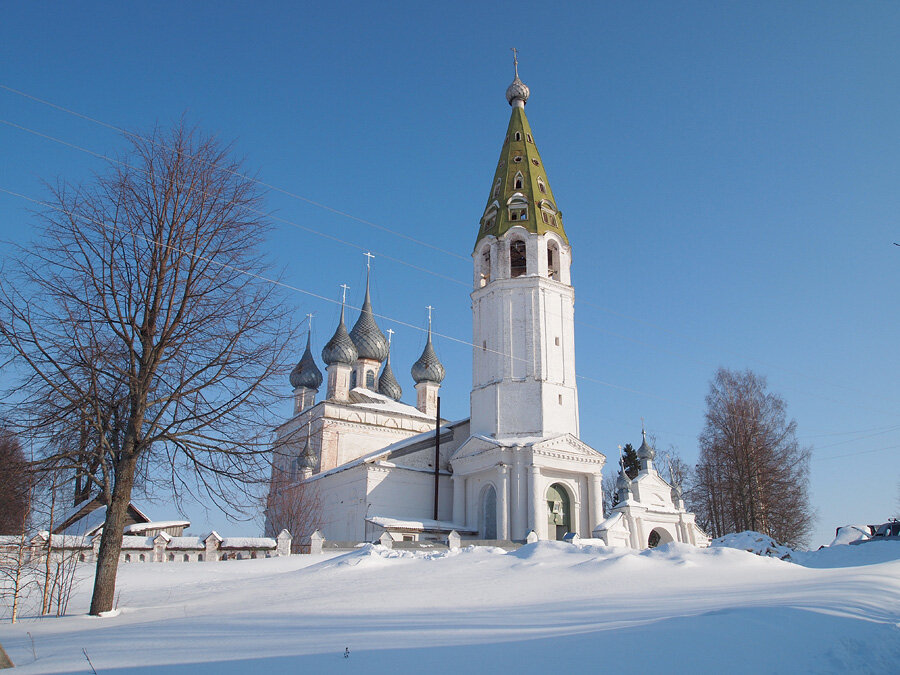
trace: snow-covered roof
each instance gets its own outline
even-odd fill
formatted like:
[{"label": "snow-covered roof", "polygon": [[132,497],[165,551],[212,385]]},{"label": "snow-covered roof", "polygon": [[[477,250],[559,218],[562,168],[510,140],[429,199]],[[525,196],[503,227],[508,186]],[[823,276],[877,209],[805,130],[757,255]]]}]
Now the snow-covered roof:
[{"label": "snow-covered roof", "polygon": [[616,512],[605,519],[593,529],[595,532],[600,531],[607,531],[617,526],[624,516],[621,512]]},{"label": "snow-covered roof", "polygon": [[463,524],[460,524],[448,521],[439,521],[427,519],[400,518],[388,516],[372,516],[366,518],[367,521],[387,529],[404,529],[417,531],[430,530],[445,531],[449,532],[455,530],[459,532],[474,532]]},{"label": "snow-covered roof", "polygon": [[413,406],[394,400],[387,396],[366,388],[356,387],[350,391],[349,404],[353,407],[367,409],[375,411],[402,414],[428,420],[434,420],[433,416],[427,415]]},{"label": "snow-covered roof", "polygon": [[168,542],[167,549],[205,549],[205,543],[201,538],[192,536],[190,537],[171,537]]},{"label": "snow-covered roof", "polygon": [[253,548],[276,548],[276,543],[275,539],[266,537],[225,537],[221,543],[220,548],[238,548],[242,549]]},{"label": "snow-covered roof", "polygon": [[[51,547],[68,548],[82,548],[91,546],[90,537],[83,535],[74,535],[52,534]],[[33,537],[31,541],[38,540],[42,545],[46,544],[49,534],[47,530],[42,530]]]},{"label": "snow-covered roof", "polygon": [[[315,475],[306,480],[315,480],[367,463],[374,462],[400,450],[434,436],[434,431],[430,430],[406,438],[392,444],[351,461]],[[458,420],[460,421],[451,422],[444,424],[440,427],[442,433],[468,420]]]},{"label": "snow-covered roof", "polygon": [[153,521],[142,523],[138,523],[126,526],[124,529],[124,534],[142,532],[153,529],[162,529],[181,526],[186,527],[190,527],[190,521],[186,520],[171,520],[169,521]]},{"label": "snow-covered roof", "polygon": [[122,549],[153,549],[154,545],[153,542],[153,538],[141,536],[133,536],[125,535],[122,540]]}]

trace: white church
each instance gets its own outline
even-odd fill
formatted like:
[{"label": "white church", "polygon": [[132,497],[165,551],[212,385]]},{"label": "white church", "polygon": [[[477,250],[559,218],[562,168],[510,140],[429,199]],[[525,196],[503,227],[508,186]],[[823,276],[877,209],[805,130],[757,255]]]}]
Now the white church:
[{"label": "white church", "polygon": [[617,506],[604,515],[601,471],[607,458],[580,439],[575,361],[574,294],[570,273],[572,250],[524,109],[530,93],[517,74],[505,93],[512,112],[473,251],[473,373],[469,419],[453,422],[439,418],[439,390],[446,371],[434,351],[430,322],[426,347],[411,369],[416,391],[416,406],[400,402],[402,391],[392,371],[389,342],[375,321],[368,285],[358,319],[348,332],[343,306],[338,326],[321,353],[327,370],[324,399],[315,400],[324,380],[307,341],[306,350],[289,378],[294,389],[294,415],[276,430],[272,472],[300,483],[318,499],[317,527],[328,541],[376,541],[386,533],[395,541],[443,541],[453,530],[464,540],[560,539],[576,536],[639,549],[674,541],[706,546],[708,539],[685,508],[678,488],[665,483],[654,468],[654,453],[645,440],[639,451],[641,470],[632,481],[620,470]]}]

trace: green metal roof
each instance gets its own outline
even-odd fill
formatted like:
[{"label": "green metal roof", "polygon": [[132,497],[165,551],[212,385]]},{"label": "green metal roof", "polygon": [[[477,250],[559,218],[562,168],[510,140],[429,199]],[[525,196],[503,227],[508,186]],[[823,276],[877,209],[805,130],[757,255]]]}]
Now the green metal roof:
[{"label": "green metal roof", "polygon": [[[568,244],[567,237],[563,228],[562,215],[557,208],[542,160],[536,146],[523,106],[513,105],[507,133],[491,186],[491,190],[478,234],[478,241],[488,235],[501,236],[516,224],[533,233],[555,232]],[[527,206],[527,218],[513,220],[510,207],[518,203]],[[521,187],[516,187],[516,177],[521,173]]]}]

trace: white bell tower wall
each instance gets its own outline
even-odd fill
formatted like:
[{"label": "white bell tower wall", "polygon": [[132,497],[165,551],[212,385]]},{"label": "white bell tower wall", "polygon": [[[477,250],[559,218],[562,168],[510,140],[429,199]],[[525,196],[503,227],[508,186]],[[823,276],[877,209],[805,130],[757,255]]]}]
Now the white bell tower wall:
[{"label": "white bell tower wall", "polygon": [[534,234],[516,226],[499,238],[488,236],[479,242],[473,254],[475,289],[472,294],[473,312],[473,384],[471,396],[471,433],[497,437],[518,436],[554,436],[567,433],[579,436],[578,406],[574,358],[574,290],[570,283],[571,248],[554,233]]}]

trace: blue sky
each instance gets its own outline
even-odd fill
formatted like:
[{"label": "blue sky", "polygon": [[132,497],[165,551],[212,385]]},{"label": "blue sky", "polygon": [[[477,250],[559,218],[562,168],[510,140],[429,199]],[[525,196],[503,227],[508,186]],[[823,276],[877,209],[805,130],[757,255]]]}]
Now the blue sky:
[{"label": "blue sky", "polygon": [[[339,283],[349,283],[353,304],[361,302],[365,248],[374,251],[374,300],[377,313],[423,326],[426,304],[435,305],[435,330],[463,341],[470,339],[471,251],[510,113],[503,94],[512,76],[510,46],[520,48],[520,74],[533,93],[526,110],[573,247],[580,404],[583,440],[610,456],[619,444],[639,441],[642,416],[662,447],[674,444],[693,463],[709,380],[718,366],[758,371],[787,401],[802,443],[814,446],[810,495],[819,515],[813,544],[826,543],[838,524],[879,522],[896,512],[900,477],[897,286],[900,232],[900,62],[896,57],[900,7],[887,3],[569,3],[513,3],[398,3],[34,4],[7,5],[0,31],[0,83],[119,127],[142,130],[182,116],[229,141],[264,182],[427,243],[437,251],[276,191],[268,197],[277,221],[269,246],[290,284],[337,299]],[[102,162],[80,152],[0,123],[0,187],[40,198],[43,179],[87,180]],[[0,89],[1,118],[100,153],[114,153],[125,146],[112,130]],[[472,358],[466,345],[439,338],[436,346],[449,372],[441,395],[445,416],[467,417]],[[396,330],[393,363],[408,401],[415,400],[408,369],[425,343],[422,332],[381,320]],[[0,193],[0,239],[27,242],[35,223],[24,200]],[[313,345],[319,350],[336,323],[337,306],[296,293],[297,318],[314,311]],[[189,505],[195,527],[252,532],[254,525],[226,523],[222,515]],[[328,233],[341,243],[313,235],[295,225]],[[154,515],[168,516],[165,504],[150,507]]]}]

